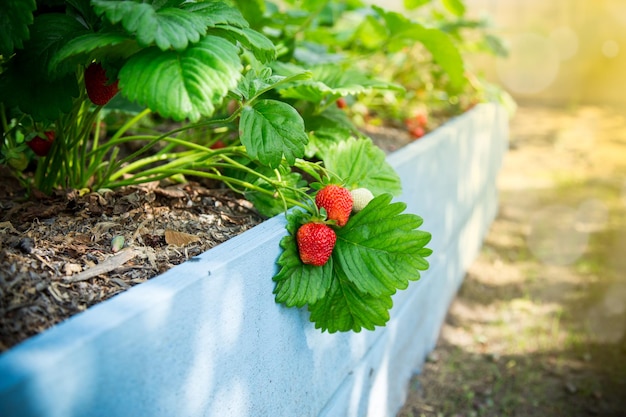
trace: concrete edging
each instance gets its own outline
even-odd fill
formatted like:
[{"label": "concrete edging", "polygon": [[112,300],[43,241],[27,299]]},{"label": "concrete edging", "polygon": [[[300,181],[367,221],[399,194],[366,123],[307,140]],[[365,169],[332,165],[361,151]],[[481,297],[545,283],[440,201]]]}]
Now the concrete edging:
[{"label": "concrete edging", "polygon": [[427,353],[434,347],[445,314],[497,211],[496,179],[508,141],[508,117],[502,108],[482,104],[387,158],[402,178],[404,193],[398,200],[407,202],[407,210],[425,218],[423,229],[433,233],[431,267],[417,282],[395,295],[391,319],[386,327],[354,334],[322,334],[309,322],[306,310],[288,309],[275,303],[272,293],[280,240],[285,234],[285,216],[278,216],[150,280],[87,310],[0,355],[0,408],[2,416],[178,416],[327,416],[393,416],[406,398],[406,386],[413,372],[421,367]]}]

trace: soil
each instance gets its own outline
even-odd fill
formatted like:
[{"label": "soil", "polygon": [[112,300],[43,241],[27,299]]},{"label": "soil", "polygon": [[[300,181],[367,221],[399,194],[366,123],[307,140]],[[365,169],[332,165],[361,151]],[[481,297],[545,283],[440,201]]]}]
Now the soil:
[{"label": "soil", "polygon": [[23,199],[24,190],[5,172],[0,172],[0,312],[0,352],[87,308],[165,271],[254,226],[263,220],[250,203],[229,191],[212,185],[193,182],[182,184],[155,183],[108,192],[80,194],[76,191],[59,192],[50,197],[40,196]]},{"label": "soil", "polygon": [[[0,167],[0,352],[90,307],[151,278],[243,232],[265,220],[248,201],[217,183],[190,182],[185,184],[153,183],[119,189],[114,191],[81,193],[76,190],[60,191],[51,196],[34,194],[27,199],[24,189],[10,173]],[[407,132],[394,128],[370,126],[366,132],[385,153],[394,151],[414,140]]]},{"label": "soil", "polygon": [[500,211],[486,238],[481,254],[471,267],[449,311],[437,344],[419,373],[411,381],[407,400],[397,417],[440,416],[626,416],[626,256],[626,120],[623,109],[587,106],[568,109],[522,105],[512,120],[510,146],[499,180]]}]

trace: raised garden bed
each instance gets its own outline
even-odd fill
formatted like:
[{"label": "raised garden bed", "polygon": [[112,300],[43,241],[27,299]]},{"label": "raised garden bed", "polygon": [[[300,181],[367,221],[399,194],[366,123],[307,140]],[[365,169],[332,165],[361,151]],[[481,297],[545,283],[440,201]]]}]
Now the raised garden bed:
[{"label": "raised garden bed", "polygon": [[408,380],[434,345],[446,311],[497,210],[496,178],[507,143],[508,115],[496,105],[480,105],[413,143],[389,155],[388,160],[401,177],[404,192],[397,200],[407,202],[407,211],[424,217],[424,229],[432,233],[430,268],[406,290],[396,294],[389,324],[374,331],[331,334],[321,332],[309,322],[307,309],[289,309],[275,302],[273,292],[281,239],[286,233],[284,215],[279,215],[153,279],[93,307],[3,353],[0,357],[0,408],[3,416],[172,416],[243,416],[264,415],[333,416],[392,416],[403,404]]}]

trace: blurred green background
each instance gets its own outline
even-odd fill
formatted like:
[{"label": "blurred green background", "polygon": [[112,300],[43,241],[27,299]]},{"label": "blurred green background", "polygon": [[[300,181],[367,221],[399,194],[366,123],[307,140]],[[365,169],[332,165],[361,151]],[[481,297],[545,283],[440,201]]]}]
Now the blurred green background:
[{"label": "blurred green background", "polygon": [[[507,59],[491,57],[470,60],[475,73],[484,74],[488,80],[501,85],[520,102],[531,101],[557,105],[600,104],[626,107],[626,0],[465,0],[468,18],[488,18],[495,32],[509,49],[510,55]],[[403,0],[381,1],[371,1],[392,9],[402,10]]]},{"label": "blurred green background", "polygon": [[468,14],[475,17],[490,15],[496,29],[511,52],[508,59],[489,59],[479,64],[490,79],[500,83],[518,100],[534,99],[556,104],[607,104],[626,107],[626,0],[467,0]]}]

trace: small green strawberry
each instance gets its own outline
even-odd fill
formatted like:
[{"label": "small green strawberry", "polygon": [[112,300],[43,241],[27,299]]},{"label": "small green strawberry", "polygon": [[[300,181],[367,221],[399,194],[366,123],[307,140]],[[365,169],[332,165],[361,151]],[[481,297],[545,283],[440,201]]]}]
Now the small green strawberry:
[{"label": "small green strawberry", "polygon": [[26,169],[28,165],[29,161],[27,156],[22,152],[11,152],[11,154],[6,157],[6,162],[9,166],[18,171],[22,171]]},{"label": "small green strawberry", "polygon": [[305,264],[317,266],[322,266],[326,264],[330,257],[334,248],[336,241],[336,235],[333,229],[326,224],[315,222],[309,222],[301,225],[296,234],[296,239],[301,261]]},{"label": "small green strawberry", "polygon": [[89,99],[96,105],[105,105],[116,95],[119,90],[118,83],[118,79],[111,83],[106,76],[106,72],[100,63],[95,62],[92,63],[85,69],[84,76],[85,85]]},{"label": "small green strawberry", "polygon": [[317,207],[325,209],[330,220],[334,220],[338,226],[343,227],[348,221],[352,210],[353,202],[353,198],[348,189],[337,185],[332,184],[324,187],[316,195],[315,200]]},{"label": "small green strawberry", "polygon": [[353,199],[353,204],[352,211],[355,213],[360,211],[367,206],[367,205],[374,197],[372,193],[369,189],[365,188],[358,188],[350,191],[351,195]]}]

